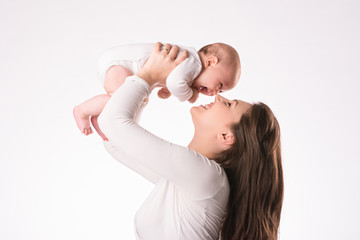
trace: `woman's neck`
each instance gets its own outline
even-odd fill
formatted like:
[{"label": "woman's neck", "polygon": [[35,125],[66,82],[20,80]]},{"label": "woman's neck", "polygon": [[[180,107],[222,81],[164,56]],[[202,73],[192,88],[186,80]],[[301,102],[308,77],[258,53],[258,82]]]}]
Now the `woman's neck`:
[{"label": "woman's neck", "polygon": [[214,154],[211,150],[211,145],[209,141],[206,140],[210,138],[202,138],[198,137],[195,135],[192,140],[188,146],[188,148],[192,149],[192,150],[197,152],[210,159],[214,158]]}]

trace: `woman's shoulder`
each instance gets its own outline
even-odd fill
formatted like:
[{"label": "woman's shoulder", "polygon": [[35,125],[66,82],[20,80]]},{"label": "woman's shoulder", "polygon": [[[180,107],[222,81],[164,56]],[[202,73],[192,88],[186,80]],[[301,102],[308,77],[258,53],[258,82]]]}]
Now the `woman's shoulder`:
[{"label": "woman's shoulder", "polygon": [[199,153],[187,147],[177,145],[173,145],[174,149],[177,149],[172,153],[177,155],[177,158],[181,160],[172,167],[178,171],[184,171],[178,174],[183,175],[185,179],[188,183],[187,186],[190,186],[191,192],[196,193],[196,197],[203,198],[207,198],[211,197],[217,193],[220,189],[224,188],[228,188],[228,182],[225,170],[215,161],[210,159]]}]

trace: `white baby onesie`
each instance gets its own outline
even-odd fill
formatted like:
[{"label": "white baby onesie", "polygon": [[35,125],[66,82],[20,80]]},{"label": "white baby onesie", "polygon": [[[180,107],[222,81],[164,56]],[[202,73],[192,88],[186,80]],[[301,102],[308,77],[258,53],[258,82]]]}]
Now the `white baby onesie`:
[{"label": "white baby onesie", "polygon": [[[114,65],[120,65],[125,67],[134,74],[142,67],[150,55],[154,46],[151,42],[147,44],[134,44],[117,46],[109,49],[102,54],[98,62],[98,70],[101,81],[104,81],[107,70]],[[176,45],[182,50],[185,49],[188,51],[188,58],[176,67],[169,75],[166,80],[167,87],[170,92],[181,101],[189,100],[192,96],[193,92],[190,86],[192,85],[195,78],[200,74],[202,67],[201,61],[197,51],[193,48]]]}]

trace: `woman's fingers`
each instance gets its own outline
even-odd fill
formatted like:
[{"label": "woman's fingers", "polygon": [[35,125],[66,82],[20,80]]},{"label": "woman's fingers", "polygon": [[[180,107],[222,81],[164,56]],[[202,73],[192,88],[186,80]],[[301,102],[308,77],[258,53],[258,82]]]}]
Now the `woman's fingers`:
[{"label": "woman's fingers", "polygon": [[166,84],[165,82],[167,77],[174,68],[187,58],[188,54],[186,50],[185,50],[178,54],[179,48],[176,46],[173,47],[169,44],[163,45],[159,42],[155,44],[152,52],[148,59],[142,67],[136,74],[138,76],[148,82],[149,85],[152,86],[162,84]]},{"label": "woman's fingers", "polygon": [[161,52],[164,56],[168,55],[168,54],[170,51],[172,47],[171,45],[167,43],[167,44],[164,45],[161,51]]},{"label": "woman's fingers", "polygon": [[180,64],[182,62],[188,57],[188,53],[187,50],[182,50],[180,54],[178,56],[179,51],[179,47],[175,45],[173,46],[172,46],[169,44],[165,44],[162,51],[163,55],[168,57],[172,60],[175,60],[174,63],[176,65]]},{"label": "woman's fingers", "polygon": [[171,59],[176,59],[175,62],[176,66],[177,65],[183,61],[188,57],[188,53],[187,50],[183,50],[178,56],[179,51],[179,47],[175,45],[173,46],[169,44],[168,43],[163,45],[162,43],[158,42],[154,45],[153,52],[160,52],[163,56],[167,56]]},{"label": "woman's fingers", "polygon": [[162,48],[163,44],[159,42],[155,43],[155,44],[153,48],[153,52],[160,52]]},{"label": "woman's fingers", "polygon": [[188,56],[188,52],[187,50],[183,50],[176,58],[175,61],[176,65],[177,65],[184,61]]},{"label": "woman's fingers", "polygon": [[177,46],[172,46],[170,52],[169,51],[169,56],[171,59],[175,59],[179,51],[179,47]]},{"label": "woman's fingers", "polygon": [[167,51],[168,52],[169,52],[172,46],[168,43],[166,43],[165,45],[164,43],[163,49]]}]

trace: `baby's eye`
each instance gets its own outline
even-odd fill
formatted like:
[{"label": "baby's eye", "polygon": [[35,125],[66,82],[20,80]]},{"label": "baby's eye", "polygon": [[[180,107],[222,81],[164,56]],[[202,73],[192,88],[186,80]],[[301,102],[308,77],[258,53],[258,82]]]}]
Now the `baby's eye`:
[{"label": "baby's eye", "polygon": [[227,102],[227,106],[230,107],[231,107],[231,103],[229,102]]}]

